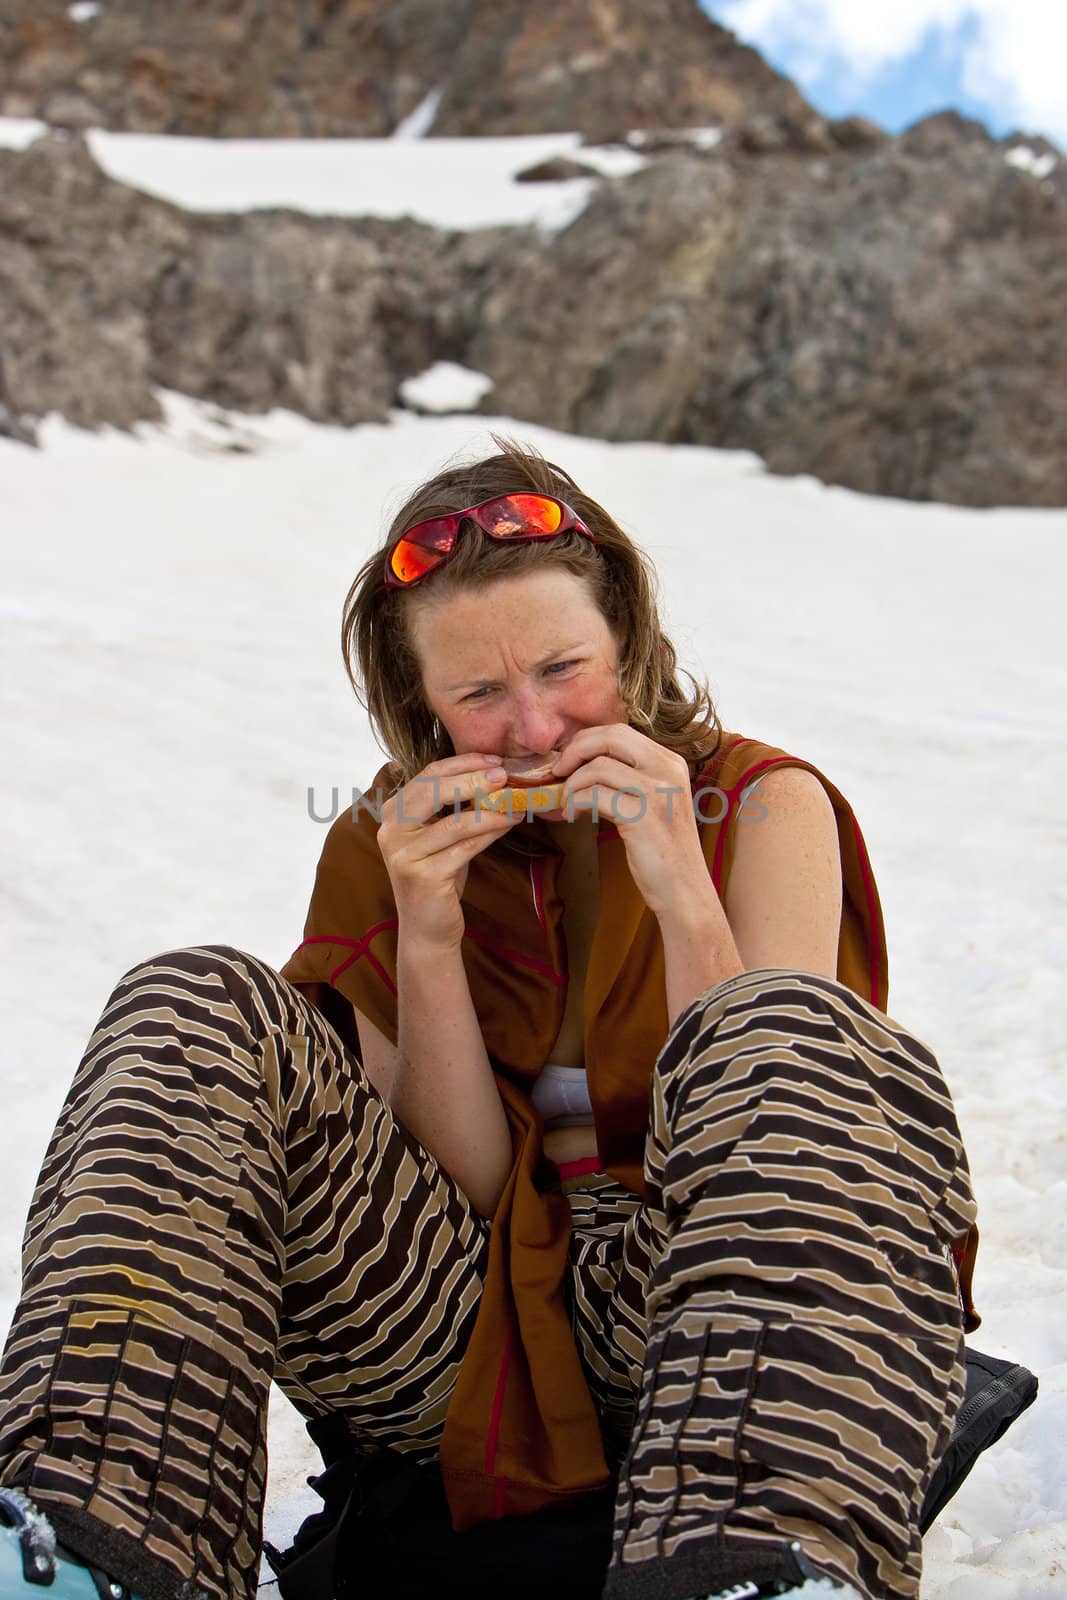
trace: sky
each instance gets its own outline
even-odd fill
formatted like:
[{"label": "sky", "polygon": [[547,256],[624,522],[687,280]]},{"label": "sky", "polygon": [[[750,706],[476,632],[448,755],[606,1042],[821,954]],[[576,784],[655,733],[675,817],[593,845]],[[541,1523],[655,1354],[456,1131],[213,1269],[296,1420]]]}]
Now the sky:
[{"label": "sky", "polygon": [[982,121],[998,137],[1017,130],[1042,134],[1067,149],[1067,92],[1064,88],[1062,64],[1067,54],[1067,7],[1062,0],[700,0],[708,14],[759,50],[774,67],[790,76],[819,110],[834,117],[860,112],[894,133],[934,111],[951,108]]}]

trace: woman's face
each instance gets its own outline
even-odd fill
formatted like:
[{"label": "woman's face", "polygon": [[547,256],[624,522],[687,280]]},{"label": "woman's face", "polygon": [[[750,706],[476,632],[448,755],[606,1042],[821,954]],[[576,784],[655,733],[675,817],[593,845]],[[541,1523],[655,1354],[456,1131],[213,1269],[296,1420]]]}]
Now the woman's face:
[{"label": "woman's face", "polygon": [[581,728],[627,721],[628,714],[617,688],[618,653],[613,635],[582,580],[561,568],[548,568],[544,572],[494,581],[483,589],[459,592],[443,602],[417,609],[412,619],[412,640],[420,663],[426,702],[448,733],[457,754],[470,751],[507,756],[535,755],[563,746]]}]

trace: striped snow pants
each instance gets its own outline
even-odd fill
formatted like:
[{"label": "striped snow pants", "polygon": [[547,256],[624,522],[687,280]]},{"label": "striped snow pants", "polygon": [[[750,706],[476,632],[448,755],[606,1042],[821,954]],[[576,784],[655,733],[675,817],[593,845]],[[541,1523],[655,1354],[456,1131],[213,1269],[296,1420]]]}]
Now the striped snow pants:
[{"label": "striped snow pants", "polygon": [[[0,1370],[0,1483],[22,1485],[51,1516],[61,1540],[149,1600],[251,1600],[257,1583],[266,1461],[265,1422],[272,1376],[306,1418],[340,1410],[355,1434],[432,1460],[480,1296],[489,1228],[437,1162],[396,1122],[352,1054],[307,999],[259,960],[224,946],[172,951],[132,970],[116,988],[90,1041],[47,1151],[24,1237],[23,1288]],[[797,1539],[816,1564],[874,1600],[916,1597],[920,1575],[919,1506],[963,1393],[961,1310],[948,1242],[974,1219],[965,1158],[938,1064],[921,1044],[838,983],[802,974],[759,970],[712,988],[679,1018],[655,1067],[644,1203],[602,1174],[570,1180],[573,1329],[620,1472],[608,1597],[707,1594],[729,1553]]]}]

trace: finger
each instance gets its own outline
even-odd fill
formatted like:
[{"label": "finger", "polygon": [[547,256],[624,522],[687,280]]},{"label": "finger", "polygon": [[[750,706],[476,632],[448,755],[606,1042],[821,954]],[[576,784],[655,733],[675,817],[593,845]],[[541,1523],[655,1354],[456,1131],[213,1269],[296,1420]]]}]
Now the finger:
[{"label": "finger", "polygon": [[[521,820],[521,813],[516,817],[486,808],[480,808],[452,813],[412,830],[401,849],[393,858],[400,863],[416,863],[442,856],[456,843],[471,840],[488,842],[505,832],[514,821]],[[485,847],[479,841],[479,848]]]},{"label": "finger", "polygon": [[499,754],[483,752],[465,752],[428,763],[423,772],[450,775],[476,769],[482,766],[492,766],[500,764],[503,758]]},{"label": "finger", "polygon": [[617,789],[611,786],[593,785],[573,792],[573,810],[578,813],[591,812],[597,819],[623,825],[640,821],[649,813],[651,808],[644,793],[632,786]]},{"label": "finger", "polygon": [[502,830],[484,830],[483,835],[462,839],[441,852],[433,865],[440,867],[442,878],[453,878],[461,868],[489,846]]},{"label": "finger", "polygon": [[482,852],[507,830],[503,828],[485,827],[475,834],[457,840],[432,852],[413,856],[408,854],[390,864],[391,875],[399,893],[413,893],[418,897],[453,882],[461,869]]},{"label": "finger", "polygon": [[[472,804],[478,792],[485,793],[507,781],[504,769],[479,756],[472,766],[472,756],[466,755],[440,763],[434,763],[404,785],[393,799],[392,819],[403,828],[419,828],[444,810],[454,810],[466,804]],[[456,762],[466,763],[461,768]]]},{"label": "finger", "polygon": [[650,774],[611,756],[597,755],[570,773],[567,784],[585,788],[595,783],[602,783],[610,787],[642,788],[653,794],[657,780]]},{"label": "finger", "polygon": [[554,765],[553,776],[562,777],[599,755],[611,756],[632,767],[637,766],[650,741],[635,730],[623,724],[612,724],[580,730],[568,743]]}]

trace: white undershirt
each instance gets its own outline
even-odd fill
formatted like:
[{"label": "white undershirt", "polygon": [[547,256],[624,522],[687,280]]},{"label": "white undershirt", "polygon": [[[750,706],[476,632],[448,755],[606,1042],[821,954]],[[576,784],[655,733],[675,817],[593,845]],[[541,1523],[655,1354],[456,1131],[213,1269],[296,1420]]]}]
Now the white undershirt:
[{"label": "white undershirt", "polygon": [[[532,1096],[533,1103],[543,1116],[546,1130],[563,1127],[592,1126],[594,1121],[585,1068],[572,1068],[549,1062],[545,1066],[533,1085]],[[746,787],[746,794],[756,787],[768,773],[764,773]]]},{"label": "white undershirt", "polygon": [[594,1125],[586,1071],[582,1068],[571,1068],[548,1062],[533,1085],[532,1101],[544,1118],[546,1131],[552,1128]]}]

